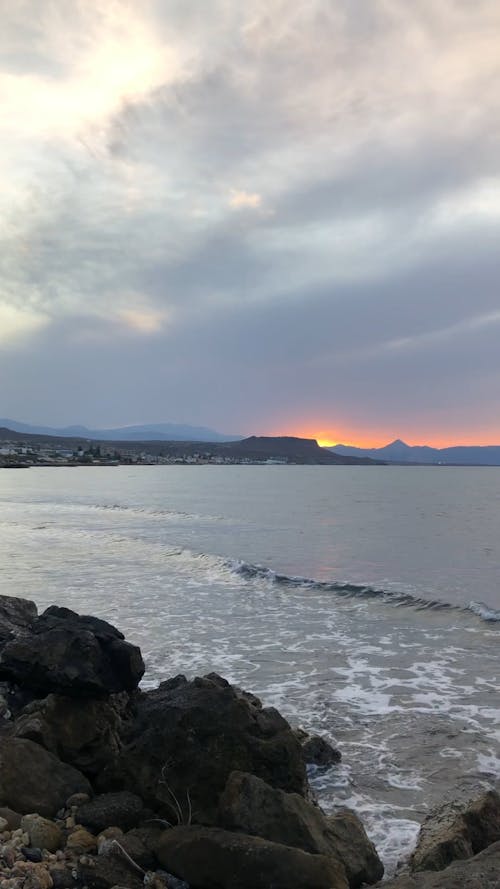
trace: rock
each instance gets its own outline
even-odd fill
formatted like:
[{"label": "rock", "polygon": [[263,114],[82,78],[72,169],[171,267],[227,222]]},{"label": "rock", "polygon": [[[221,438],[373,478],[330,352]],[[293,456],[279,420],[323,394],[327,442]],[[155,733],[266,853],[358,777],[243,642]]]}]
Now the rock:
[{"label": "rock", "polygon": [[77,827],[68,837],[66,843],[66,848],[70,851],[76,854],[85,854],[92,853],[97,851],[97,838],[83,827]]},{"label": "rock", "polygon": [[158,859],[166,869],[195,887],[208,889],[297,889],[347,889],[348,885],[342,865],[321,855],[312,855],[303,851],[268,841],[258,837],[233,833],[217,828],[193,827],[177,827],[164,832],[158,845],[157,852]]},{"label": "rock", "polygon": [[488,791],[475,800],[463,802],[446,803],[440,806],[428,815],[422,825],[415,850],[410,859],[410,869],[414,871],[443,870],[454,860],[471,858],[491,844],[500,840],[500,794],[494,791]]},{"label": "rock", "polygon": [[9,830],[15,830],[19,828],[21,824],[21,820],[22,816],[18,813],[7,807],[0,807],[0,817],[4,819],[7,823]]},{"label": "rock", "polygon": [[71,795],[65,803],[66,809],[70,809],[74,806],[77,808],[85,803],[89,802],[90,798],[88,794],[81,793],[77,793]]},{"label": "rock", "polygon": [[308,733],[301,729],[297,729],[296,734],[301,744],[304,761],[307,765],[315,765],[319,767],[323,767],[332,765],[341,761],[341,753],[330,744],[324,737],[317,735]]},{"label": "rock", "polygon": [[70,889],[70,887],[76,887],[77,883],[77,879],[73,875],[72,868],[61,864],[60,865],[48,868],[52,880],[54,889]]},{"label": "rock", "polygon": [[42,849],[38,847],[22,847],[21,851],[26,860],[33,862],[41,862],[43,859]]},{"label": "rock", "polygon": [[119,843],[138,865],[139,864],[144,870],[150,870],[154,869],[157,863],[156,854],[156,848],[163,832],[163,828],[156,826],[134,828],[118,839]]},{"label": "rock", "polygon": [[15,737],[28,739],[36,742],[65,762],[69,763],[92,779],[117,755],[121,747],[119,732],[121,721],[119,714],[113,704],[113,696],[106,700],[83,700],[51,694],[42,700],[36,700],[27,705],[15,720],[13,731]]},{"label": "rock", "polygon": [[383,866],[372,843],[368,838],[360,821],[354,813],[346,810],[334,816],[326,817],[319,808],[296,794],[289,794],[271,787],[256,776],[234,771],[228,779],[219,807],[219,822],[223,827],[262,837],[284,845],[299,848],[309,853],[326,855],[343,863],[350,887],[357,887],[364,883],[374,883],[383,876]]},{"label": "rock", "polygon": [[500,883],[500,842],[496,842],[471,859],[456,861],[440,872],[431,872],[427,871],[411,874],[406,874],[381,884],[381,889],[499,889]]},{"label": "rock", "polygon": [[112,693],[136,689],[144,671],[144,665],[139,648],[124,641],[123,635],[115,628],[104,621],[88,616],[81,616],[68,609],[52,606],[32,622],[28,634],[9,639],[0,653],[0,676],[45,694],[53,692],[73,697],[105,697]]},{"label": "rock", "polygon": [[18,861],[15,866],[14,871],[16,875],[21,877],[21,881],[19,885],[26,889],[52,889],[53,883],[49,870],[45,863],[34,863],[22,861]]},{"label": "rock", "polygon": [[22,830],[28,834],[30,845],[41,849],[45,849],[50,852],[54,852],[63,845],[63,837],[60,828],[53,822],[37,814],[27,814],[22,818],[21,825]]},{"label": "rock", "polygon": [[117,850],[93,859],[83,855],[77,866],[78,881],[91,889],[110,889],[117,885],[125,886],[129,889],[143,889],[143,877],[139,871],[134,869],[118,849]]},{"label": "rock", "polygon": [[5,643],[14,637],[29,631],[29,629],[37,617],[37,608],[34,602],[20,598],[2,595],[0,598],[0,649],[4,647]]},{"label": "rock", "polygon": [[24,814],[36,812],[47,817],[55,815],[70,795],[75,792],[91,793],[91,788],[87,779],[78,771],[68,764],[60,762],[57,758],[37,744],[29,740],[0,737],[0,803]]},{"label": "rock", "polygon": [[305,795],[307,781],[299,743],[285,719],[274,708],[264,708],[213,674],[209,677],[187,681],[182,675],[165,682],[153,691],[137,696],[135,717],[124,737],[125,746],[112,767],[108,767],[98,781],[99,789],[110,790],[123,786],[140,794],[150,807],[163,813],[171,823],[188,822],[190,809],[198,822],[213,824],[216,819],[218,801],[230,772],[236,769],[257,774],[273,786]]},{"label": "rock", "polygon": [[144,807],[141,798],[134,794],[127,791],[100,794],[78,808],[76,817],[79,823],[98,833],[111,826],[116,826],[124,830],[128,830],[137,825]]}]

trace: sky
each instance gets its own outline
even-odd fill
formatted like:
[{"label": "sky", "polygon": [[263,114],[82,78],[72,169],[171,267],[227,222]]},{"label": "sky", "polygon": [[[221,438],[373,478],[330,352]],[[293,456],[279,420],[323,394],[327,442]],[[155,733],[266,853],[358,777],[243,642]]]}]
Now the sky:
[{"label": "sky", "polygon": [[103,427],[164,421],[208,426],[232,434],[304,434],[328,443],[383,444],[394,438],[435,445],[500,443],[500,2],[489,0],[231,0],[0,0],[0,416],[40,424]]}]

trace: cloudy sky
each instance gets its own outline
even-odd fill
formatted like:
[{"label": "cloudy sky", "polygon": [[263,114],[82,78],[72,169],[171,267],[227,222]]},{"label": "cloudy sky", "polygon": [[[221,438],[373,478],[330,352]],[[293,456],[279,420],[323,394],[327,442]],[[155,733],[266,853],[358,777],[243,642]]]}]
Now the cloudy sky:
[{"label": "cloudy sky", "polygon": [[399,436],[412,443],[500,443],[500,3],[496,0],[138,0],[0,0],[0,415],[35,423],[105,426],[167,421],[205,425],[230,433],[306,433],[328,441],[379,444]]}]

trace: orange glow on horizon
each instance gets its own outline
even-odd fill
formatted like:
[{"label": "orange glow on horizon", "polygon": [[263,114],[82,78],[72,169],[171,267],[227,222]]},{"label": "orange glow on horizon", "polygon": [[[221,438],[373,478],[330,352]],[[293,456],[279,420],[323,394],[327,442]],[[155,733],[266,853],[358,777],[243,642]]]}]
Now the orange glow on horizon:
[{"label": "orange glow on horizon", "polygon": [[339,444],[362,448],[378,448],[386,446],[396,439],[400,439],[410,446],[421,446],[425,445],[436,448],[443,448],[461,446],[477,446],[500,445],[500,431],[482,429],[472,433],[468,429],[466,433],[461,434],[455,430],[446,435],[441,431],[437,432],[421,430],[416,433],[412,430],[395,432],[391,431],[385,432],[378,429],[371,431],[344,427],[331,430],[319,424],[315,428],[312,424],[305,427],[295,427],[291,423],[284,428],[263,431],[261,434],[272,436],[282,436],[287,435],[316,440],[321,447],[334,447]]}]

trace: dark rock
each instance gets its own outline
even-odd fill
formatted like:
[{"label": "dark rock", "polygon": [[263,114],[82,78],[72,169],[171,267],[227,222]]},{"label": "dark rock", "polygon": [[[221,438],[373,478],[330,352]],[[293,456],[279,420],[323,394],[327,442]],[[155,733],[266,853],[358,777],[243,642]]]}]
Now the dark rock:
[{"label": "dark rock", "polygon": [[422,825],[415,850],[410,859],[410,869],[414,871],[444,870],[453,860],[470,858],[491,844],[500,840],[500,794],[494,791],[488,791],[475,800],[460,802],[446,803],[440,806],[428,815]]},{"label": "dark rock", "polygon": [[97,697],[123,691],[131,691],[136,688],[144,672],[144,665],[139,648],[124,641],[121,633],[109,624],[96,618],[78,615],[68,609],[52,607],[33,621],[28,634],[9,639],[0,654],[0,678],[6,678],[19,684],[45,694],[54,692],[72,697]]},{"label": "dark rock", "polygon": [[113,703],[113,696],[106,700],[100,699],[82,700],[51,694],[46,699],[33,701],[25,707],[14,723],[13,732],[15,737],[28,739],[36,742],[65,762],[71,764],[92,779],[109,763],[116,757],[121,747],[119,736],[121,721],[119,713]]},{"label": "dark rock", "polygon": [[300,730],[298,734],[302,749],[302,753],[305,763],[309,765],[315,765],[319,767],[326,767],[341,761],[341,755],[340,751],[336,749],[324,738],[318,735],[311,735]]},{"label": "dark rock", "polygon": [[48,817],[54,816],[71,794],[77,792],[91,793],[90,783],[81,773],[71,766],[61,762],[53,755],[34,742],[23,739],[0,738],[0,803],[13,809],[23,815],[35,812]]},{"label": "dark rock", "polygon": [[[107,767],[99,780],[99,789],[107,790],[123,787],[140,794],[152,809],[163,812],[168,820],[174,823],[188,821],[190,810],[195,821],[210,824],[216,820],[218,801],[230,772],[236,769],[257,774],[273,786],[304,794],[308,785],[299,744],[286,720],[274,709],[257,706],[223,680],[212,677],[188,681],[182,676],[161,684],[158,689],[137,696],[136,717],[124,738],[125,746],[112,767]],[[182,813],[178,812],[174,794]]]},{"label": "dark rock", "polygon": [[360,821],[354,813],[346,810],[334,816],[326,817],[321,810],[297,794],[289,794],[271,787],[256,776],[234,771],[230,776],[220,801],[219,822],[223,827],[262,837],[284,845],[299,848],[310,853],[328,856],[343,863],[350,887],[357,887],[364,883],[374,883],[383,876],[383,866]]},{"label": "dark rock", "polygon": [[301,850],[274,843],[255,836],[233,833],[217,828],[189,827],[177,827],[164,832],[158,845],[157,854],[162,865],[170,872],[186,881],[195,889],[280,889],[347,889],[348,885],[343,867],[337,862],[322,855],[311,855]]},{"label": "dark rock", "polygon": [[143,878],[138,870],[134,869],[117,848],[116,852],[110,853],[93,858],[82,856],[77,866],[78,879],[81,885],[85,885],[91,889],[111,889],[117,885],[127,887],[127,889],[143,889]]},{"label": "dark rock", "polygon": [[96,834],[111,826],[115,826],[127,831],[137,825],[141,817],[143,806],[141,798],[134,794],[127,791],[115,792],[100,794],[78,808],[76,814],[76,821]]},{"label": "dark rock", "polygon": [[41,848],[35,847],[22,847],[21,851],[25,859],[32,862],[41,862],[43,859],[42,851]]},{"label": "dark rock", "polygon": [[0,809],[0,817],[7,821],[9,830],[16,830],[20,827],[21,823],[22,816],[20,813],[16,812],[10,808],[2,806]]},{"label": "dark rock", "polygon": [[500,883],[500,842],[496,842],[474,857],[467,860],[455,861],[444,870],[437,872],[428,871],[411,874],[406,874],[381,884],[381,889],[499,889]]},{"label": "dark rock", "polygon": [[73,875],[72,868],[62,864],[50,868],[49,871],[53,884],[53,889],[70,889],[77,886],[78,882],[77,878]]},{"label": "dark rock", "polygon": [[29,600],[2,595],[0,598],[0,649],[3,648],[4,644],[15,636],[20,635],[27,632],[37,617],[37,609],[35,603]]}]

